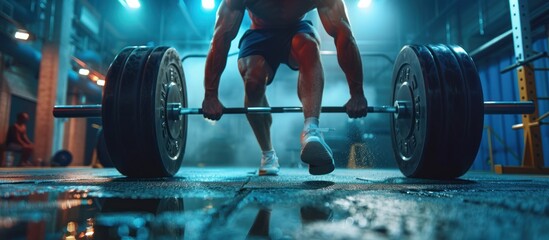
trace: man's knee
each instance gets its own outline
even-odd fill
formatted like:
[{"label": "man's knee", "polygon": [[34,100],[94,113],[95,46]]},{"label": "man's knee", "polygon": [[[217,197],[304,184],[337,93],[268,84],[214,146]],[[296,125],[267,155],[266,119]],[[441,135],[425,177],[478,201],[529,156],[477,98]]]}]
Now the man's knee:
[{"label": "man's knee", "polygon": [[244,78],[245,84],[245,89],[246,95],[248,99],[254,101],[258,101],[262,99],[265,93],[266,87],[266,82],[264,81],[258,81],[257,79],[247,78],[249,79]]},{"label": "man's knee", "polygon": [[266,86],[272,76],[272,71],[268,65],[263,57],[259,56],[251,56],[239,60],[239,70],[244,81],[246,97],[252,101],[260,101],[263,97],[265,93]]},{"label": "man's knee", "polygon": [[303,62],[305,61],[318,60],[320,55],[319,46],[319,41],[315,38],[309,34],[303,33],[298,33],[293,37],[292,42],[292,53],[298,62],[302,61]]}]

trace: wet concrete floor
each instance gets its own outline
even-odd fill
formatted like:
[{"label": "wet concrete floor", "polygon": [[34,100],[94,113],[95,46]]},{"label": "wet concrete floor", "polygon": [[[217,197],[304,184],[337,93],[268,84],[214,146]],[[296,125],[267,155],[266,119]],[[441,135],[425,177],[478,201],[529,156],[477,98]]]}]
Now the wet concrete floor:
[{"label": "wet concrete floor", "polygon": [[0,169],[0,239],[549,239],[549,176],[497,175],[489,173],[469,173],[460,179],[448,181],[409,179],[402,176],[398,170],[363,170],[337,169],[334,173],[323,176],[310,176],[306,169],[282,169],[279,176],[259,177],[252,168],[182,168],[176,177],[163,179],[127,179],[113,169],[66,168],[62,169]]}]

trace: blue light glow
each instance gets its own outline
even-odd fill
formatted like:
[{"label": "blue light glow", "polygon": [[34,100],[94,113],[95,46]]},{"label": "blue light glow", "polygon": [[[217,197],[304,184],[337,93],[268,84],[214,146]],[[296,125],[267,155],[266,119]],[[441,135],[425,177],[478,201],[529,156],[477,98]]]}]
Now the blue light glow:
[{"label": "blue light glow", "polygon": [[138,1],[140,0],[126,0],[126,2],[129,8],[136,9],[140,8],[141,6],[140,2]]},{"label": "blue light glow", "polygon": [[372,2],[372,0],[359,0],[358,5],[357,4],[358,8],[359,8],[363,9],[368,8],[371,6]]},{"label": "blue light glow", "polygon": [[204,9],[211,10],[215,8],[215,1],[213,0],[202,0],[202,6]]},{"label": "blue light glow", "polygon": [[120,3],[126,8],[135,9],[139,9],[141,6],[141,4],[139,0],[119,0]]}]

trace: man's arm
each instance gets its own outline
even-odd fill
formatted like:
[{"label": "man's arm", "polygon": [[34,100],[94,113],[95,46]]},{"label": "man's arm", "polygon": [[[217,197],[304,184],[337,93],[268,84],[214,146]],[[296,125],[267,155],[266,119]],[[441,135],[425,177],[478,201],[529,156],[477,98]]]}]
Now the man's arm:
[{"label": "man's arm", "polygon": [[346,76],[349,87],[351,98],[346,105],[348,113],[350,117],[362,117],[366,115],[367,104],[363,90],[363,74],[361,57],[353,35],[351,30],[349,21],[346,12],[345,3],[341,0],[325,0],[323,1],[317,1],[317,9],[322,23],[327,33],[334,38],[337,51],[337,56],[339,64]]},{"label": "man's arm", "polygon": [[28,137],[26,130],[26,127],[25,129],[25,133],[24,131],[23,139],[27,144],[27,146],[32,146],[32,143]]},{"label": "man's arm", "polygon": [[222,106],[218,99],[218,89],[221,75],[226,65],[228,53],[232,41],[236,36],[242,21],[245,8],[242,0],[223,0],[218,10],[211,47],[206,60],[205,75],[204,86],[205,84],[205,96],[203,104],[204,112],[204,117],[214,120],[218,120],[221,116]]},{"label": "man's arm", "polygon": [[26,147],[32,145],[32,143],[28,138],[26,132],[26,127],[24,126],[20,127],[16,127],[16,139],[17,143],[24,147]]}]

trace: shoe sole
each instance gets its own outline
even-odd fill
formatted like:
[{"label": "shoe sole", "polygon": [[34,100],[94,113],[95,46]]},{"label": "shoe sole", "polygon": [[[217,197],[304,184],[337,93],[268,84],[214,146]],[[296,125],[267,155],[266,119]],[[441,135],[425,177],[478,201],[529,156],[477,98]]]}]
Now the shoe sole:
[{"label": "shoe sole", "polygon": [[330,173],[335,169],[334,162],[332,157],[328,151],[325,146],[324,146],[319,142],[313,141],[307,143],[304,147],[301,153],[301,160],[309,165],[309,173],[313,175],[322,175]]},{"label": "shoe sole", "polygon": [[261,169],[258,171],[258,175],[261,176],[277,176],[279,171],[280,170],[265,169]]},{"label": "shoe sole", "polygon": [[309,165],[309,173],[312,175],[323,175],[328,174],[334,171],[335,167],[333,164],[327,164],[329,165],[315,166]]}]

